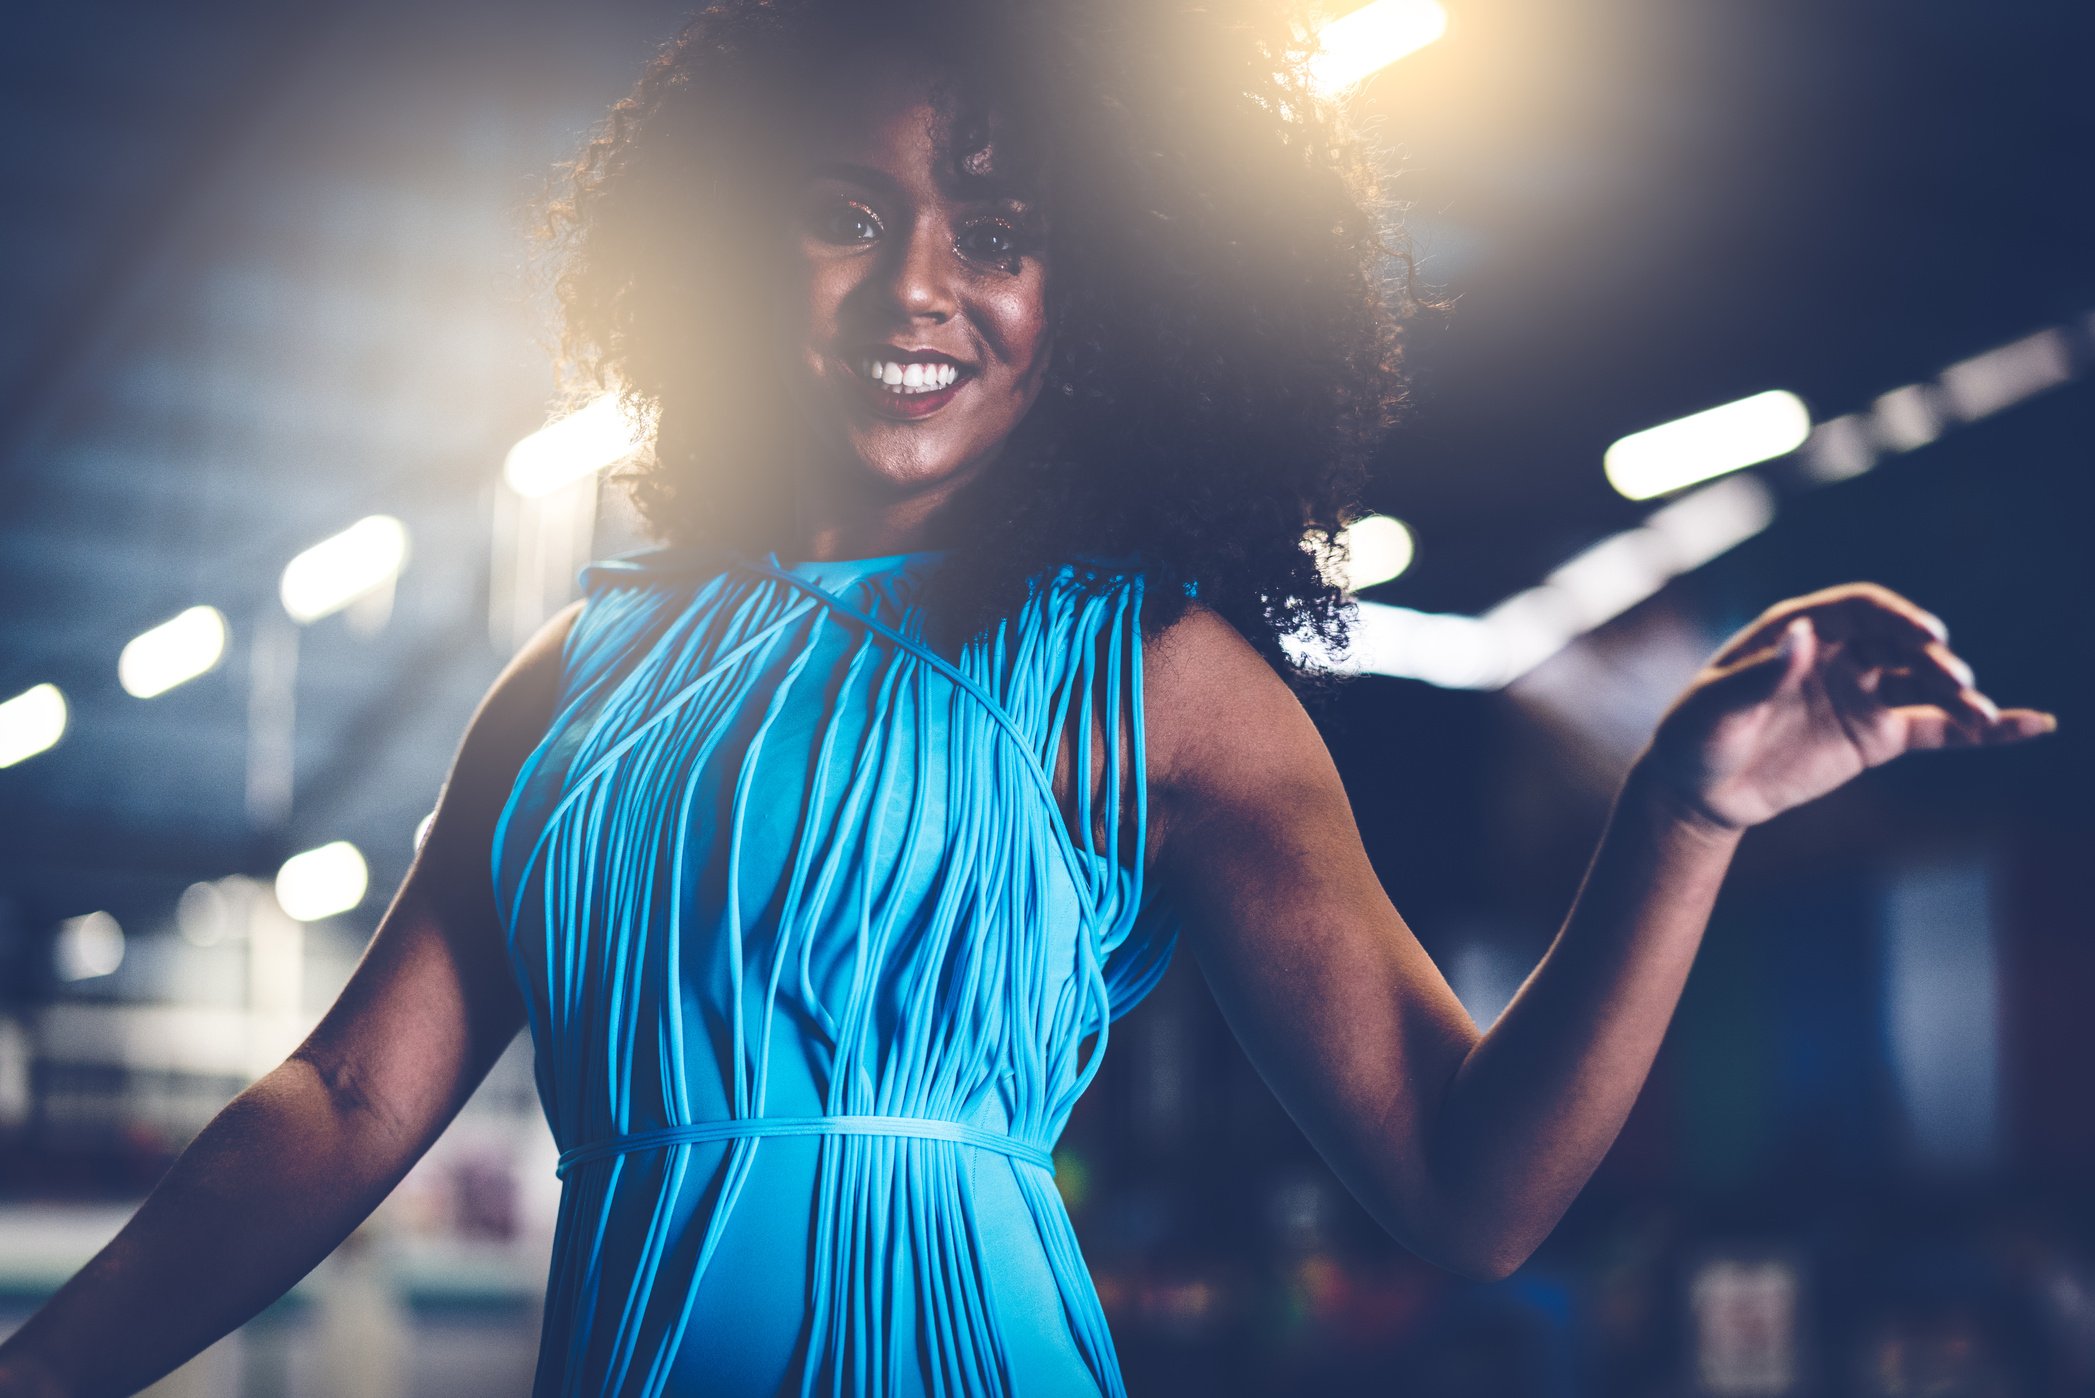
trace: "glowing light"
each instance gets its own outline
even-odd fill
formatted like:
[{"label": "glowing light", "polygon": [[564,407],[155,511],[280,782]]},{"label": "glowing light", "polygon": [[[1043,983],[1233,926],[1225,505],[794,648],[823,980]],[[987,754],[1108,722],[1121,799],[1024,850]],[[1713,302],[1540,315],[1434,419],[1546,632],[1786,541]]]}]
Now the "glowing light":
[{"label": "glowing light", "polygon": [[352,843],[338,840],[289,858],[280,869],[274,882],[277,901],[287,915],[298,922],[310,922],[349,910],[361,902],[368,886],[368,870],[362,855]]},{"label": "glowing light", "polygon": [[40,683],[0,704],[0,768],[11,766],[53,746],[63,734],[67,720],[67,705],[62,693],[54,684]]},{"label": "glowing light", "polygon": [[504,480],[522,496],[540,497],[620,462],[641,448],[649,438],[648,427],[627,414],[616,393],[605,393],[574,412],[525,437],[509,450],[504,465]]},{"label": "glowing light", "polygon": [[1646,499],[1787,454],[1806,442],[1812,425],[1807,407],[1795,394],[1780,390],[1771,390],[1631,434],[1607,448],[1603,464],[1608,480],[1621,495],[1634,500]]},{"label": "glowing light", "polygon": [[1485,613],[1481,619],[1499,643],[1503,663],[1493,682],[1496,687],[1508,684],[1567,646],[1579,634],[1579,600],[1564,589],[1540,583],[1507,597]]},{"label": "glowing light", "polygon": [[1800,457],[1806,476],[1816,484],[1827,484],[1851,478],[1871,470],[1876,463],[1876,447],[1871,435],[1868,417],[1851,412],[1816,426]]},{"label": "glowing light", "polygon": [[111,974],[122,963],[125,950],[125,935],[115,918],[106,911],[97,911],[67,920],[62,924],[53,947],[54,969],[63,980],[76,981]]},{"label": "glowing light", "polygon": [[1775,517],[1776,497],[1765,483],[1752,477],[1734,477],[1710,484],[1680,497],[1651,513],[1641,527],[1665,539],[1670,570],[1677,575],[1698,568],[1740,543],[1765,530]]},{"label": "glowing light", "polygon": [[1349,556],[1344,570],[1343,585],[1349,591],[1356,591],[1396,578],[1409,567],[1415,555],[1414,537],[1403,523],[1391,517],[1380,515],[1368,515],[1352,522],[1340,534]]},{"label": "glowing light", "polygon": [[214,607],[195,606],[130,640],[120,654],[118,669],[121,686],[134,697],[151,698],[212,670],[223,656],[227,637],[226,618]]},{"label": "glowing light", "polygon": [[407,530],[400,520],[388,516],[374,514],[302,552],[287,565],[281,578],[280,595],[285,609],[297,622],[308,623],[328,615],[394,580],[404,566],[408,545]]},{"label": "glowing light", "polygon": [[199,881],[188,886],[177,900],[176,913],[177,923],[183,937],[195,946],[212,946],[225,939],[233,919],[232,907],[225,891],[213,882]]},{"label": "glowing light", "polygon": [[1571,603],[1569,610],[1580,630],[1590,630],[1621,614],[1658,591],[1672,575],[1661,539],[1651,532],[1638,527],[1603,538],[1551,572],[1544,583],[1566,594]]},{"label": "glowing light", "polygon": [[413,836],[413,845],[418,852],[425,843],[434,820],[436,811],[432,810],[421,818],[416,827]]},{"label": "glowing light", "polygon": [[1892,450],[1907,451],[1932,443],[1941,435],[1943,424],[1926,388],[1915,383],[1887,392],[1875,400],[1871,414],[1872,435],[1878,443]]},{"label": "glowing light", "polygon": [[2064,333],[2051,328],[1949,366],[1938,378],[1949,409],[1964,422],[1976,421],[2072,379],[2071,348]]},{"label": "glowing light", "polygon": [[1477,689],[1495,687],[1504,661],[1498,640],[1478,619],[1455,614],[1431,613],[1364,602],[1359,604],[1367,633],[1363,643],[1355,643],[1364,664],[1376,673],[1417,678],[1447,688]]},{"label": "glowing light", "polygon": [[1327,95],[1336,95],[1382,68],[1440,39],[1447,29],[1446,9],[1434,0],[1377,0],[1328,22],[1318,30],[1319,48],[1309,62],[1312,85]]}]

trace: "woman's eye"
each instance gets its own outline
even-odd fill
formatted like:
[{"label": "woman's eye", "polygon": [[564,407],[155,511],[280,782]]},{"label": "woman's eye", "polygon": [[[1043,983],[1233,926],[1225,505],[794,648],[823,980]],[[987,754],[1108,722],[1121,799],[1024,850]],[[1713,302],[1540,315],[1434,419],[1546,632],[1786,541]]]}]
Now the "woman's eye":
[{"label": "woman's eye", "polygon": [[881,231],[878,221],[869,210],[860,205],[847,203],[834,206],[817,212],[813,220],[814,231],[827,241],[840,244],[864,243],[877,239]]},{"label": "woman's eye", "polygon": [[975,260],[1000,264],[1009,264],[1017,262],[1021,247],[1017,230],[1010,225],[997,221],[988,221],[971,225],[962,231],[956,245],[963,254]]}]

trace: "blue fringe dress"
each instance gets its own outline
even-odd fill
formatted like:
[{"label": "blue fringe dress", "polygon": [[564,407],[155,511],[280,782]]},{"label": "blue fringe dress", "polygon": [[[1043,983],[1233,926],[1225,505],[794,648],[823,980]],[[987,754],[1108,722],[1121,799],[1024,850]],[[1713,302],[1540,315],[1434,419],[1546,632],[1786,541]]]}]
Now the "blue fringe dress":
[{"label": "blue fringe dress", "polygon": [[[533,1395],[1123,1394],[1113,1342],[1053,1176],[1053,1146],[1106,1049],[1108,1023],[1151,989],[1169,962],[1178,926],[1142,883],[1141,573],[1085,586],[1066,565],[994,632],[947,656],[927,644],[917,594],[942,550],[820,562],[661,547],[589,564],[580,575],[586,601],[566,641],[554,721],[518,774],[494,837],[492,875],[534,1047],[537,1092],[559,1149],[562,1189]],[[1094,733],[1107,746],[1099,792],[1086,777],[1065,821],[1050,780],[1064,733],[1085,735],[1070,770],[1090,774]],[[1095,813],[1132,810],[1136,841],[1101,849]]]}]

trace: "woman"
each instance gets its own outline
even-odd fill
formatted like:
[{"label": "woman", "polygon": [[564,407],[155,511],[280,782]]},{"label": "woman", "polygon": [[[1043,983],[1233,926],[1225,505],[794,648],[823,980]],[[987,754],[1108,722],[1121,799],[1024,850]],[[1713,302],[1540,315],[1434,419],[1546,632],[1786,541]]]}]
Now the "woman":
[{"label": "woman", "polygon": [[1291,63],[1284,20],[1220,24],[1209,11],[801,3],[715,6],[663,56],[586,157],[557,216],[571,345],[658,418],[657,449],[639,496],[667,542],[584,570],[583,594],[513,660],[472,719],[425,845],[353,977],[310,1039],[203,1131],[117,1239],[4,1346],[4,1393],[128,1393],[250,1316],[325,1256],[427,1149],[519,1029],[529,1027],[564,1184],[536,1385],[537,1393],[1121,1393],[1111,1339],[1052,1181],[1052,1145],[1122,1013],[1186,941],[1252,1059],[1338,1175],[1396,1238],[1464,1276],[1504,1277],[1545,1237],[1611,1143],[1647,1073],[1741,832],[1907,750],[2030,738],[2055,722],[1979,695],[1936,618],[1888,589],[1857,583],[1777,603],[1723,647],[1671,708],[1625,780],[1583,886],[1550,952],[1488,1034],[1480,1034],[1373,877],[1333,765],[1290,686],[1283,633],[1340,634],[1341,600],[1303,538],[1328,545],[1392,395],[1389,326],[1359,174]]}]

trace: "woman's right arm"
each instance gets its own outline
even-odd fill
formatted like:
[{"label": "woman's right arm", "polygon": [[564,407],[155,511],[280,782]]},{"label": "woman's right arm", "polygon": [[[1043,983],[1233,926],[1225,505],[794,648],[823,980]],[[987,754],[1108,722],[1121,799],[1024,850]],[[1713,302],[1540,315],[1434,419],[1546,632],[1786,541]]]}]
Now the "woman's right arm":
[{"label": "woman's right arm", "polygon": [[313,1032],[286,1060],[235,1097],[186,1148],[121,1231],[0,1346],[0,1398],[94,1398],[132,1393],[178,1366],[278,1298],[330,1253],[384,1198],[446,1128],[524,1023],[525,1008],[508,964],[489,871],[494,828],[518,770],[547,729],[558,690],[563,646],[580,602],[551,619],[505,668],[474,714],[445,781],[427,837],[351,978]]}]

